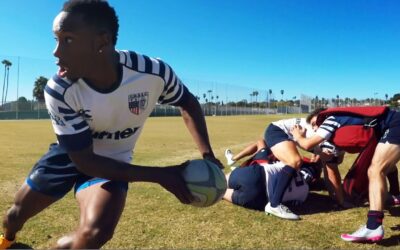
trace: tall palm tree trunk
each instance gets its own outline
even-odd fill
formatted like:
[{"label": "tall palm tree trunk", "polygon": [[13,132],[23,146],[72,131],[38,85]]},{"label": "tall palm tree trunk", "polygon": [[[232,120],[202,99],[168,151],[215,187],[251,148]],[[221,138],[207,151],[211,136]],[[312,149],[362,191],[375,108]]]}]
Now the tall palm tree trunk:
[{"label": "tall palm tree trunk", "polygon": [[4,71],[4,78],[2,92],[2,97],[1,101],[2,101],[1,103],[3,106],[4,102],[4,95],[6,80],[6,70],[7,66],[5,64]]},{"label": "tall palm tree trunk", "polygon": [[7,68],[7,76],[6,85],[6,89],[4,97],[4,103],[6,103],[8,93],[9,79],[9,65]]}]

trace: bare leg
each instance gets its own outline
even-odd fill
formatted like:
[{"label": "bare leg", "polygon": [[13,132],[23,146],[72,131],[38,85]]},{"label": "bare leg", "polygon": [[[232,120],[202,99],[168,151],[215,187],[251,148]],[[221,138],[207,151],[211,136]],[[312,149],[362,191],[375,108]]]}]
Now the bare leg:
[{"label": "bare leg", "polygon": [[21,230],[26,221],[40,212],[58,200],[58,198],[56,198],[42,194],[33,190],[25,183],[24,183],[16,194],[14,203],[10,209],[9,209],[4,217],[3,221],[4,235],[6,239],[10,240],[14,240],[18,231]]},{"label": "bare leg", "polygon": [[111,239],[125,205],[126,196],[126,192],[119,187],[108,182],[93,185],[78,192],[76,196],[80,207],[80,223],[75,232],[61,238],[57,243],[57,248],[77,248],[98,249]]},{"label": "bare leg", "polygon": [[[223,199],[227,201],[232,202],[232,197],[234,190],[235,189],[228,188],[227,189],[223,197]],[[225,175],[226,177],[227,182],[229,183],[229,178],[231,173],[229,173]]]},{"label": "bare leg", "polygon": [[292,141],[283,141],[279,143],[278,143],[271,148],[272,153],[274,154],[276,158],[283,162],[284,164],[293,168],[297,170],[299,170],[302,163],[302,158],[299,153],[297,149],[296,144]]},{"label": "bare leg", "polygon": [[385,198],[387,192],[386,181],[386,175],[396,164],[400,158],[400,145],[379,143],[376,148],[372,161],[371,165],[368,170],[369,186],[369,194],[370,210],[383,211],[384,204]]},{"label": "bare leg", "polygon": [[235,161],[237,161],[247,156],[253,155],[254,154],[260,150],[267,147],[266,146],[265,142],[263,139],[259,139],[258,141],[249,145],[240,152],[238,154],[234,155],[232,159]]}]

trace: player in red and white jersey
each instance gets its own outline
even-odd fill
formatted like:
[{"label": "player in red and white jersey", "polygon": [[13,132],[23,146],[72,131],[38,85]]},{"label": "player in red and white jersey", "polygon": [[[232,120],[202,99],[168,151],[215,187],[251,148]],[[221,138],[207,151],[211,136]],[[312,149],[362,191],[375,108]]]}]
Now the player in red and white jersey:
[{"label": "player in red and white jersey", "polygon": [[386,199],[387,192],[386,181],[386,174],[392,172],[400,158],[400,112],[392,110],[388,110],[375,119],[373,123],[366,123],[365,117],[360,110],[364,108],[356,107],[346,107],[348,113],[334,114],[330,115],[323,119],[321,123],[318,122],[318,116],[324,110],[317,110],[310,114],[307,118],[312,126],[316,133],[313,137],[307,138],[304,135],[304,130],[296,126],[292,132],[301,147],[307,150],[311,148],[325,140],[331,140],[335,143],[335,138],[339,137],[344,142],[349,142],[349,146],[343,143],[350,151],[352,146],[357,149],[356,144],[364,139],[362,133],[356,135],[343,133],[342,136],[335,136],[341,131],[348,131],[347,128],[358,128],[361,132],[368,128],[373,128],[376,137],[371,137],[370,142],[372,138],[377,140],[376,146],[373,150],[371,163],[368,169],[368,173],[369,187],[368,185],[370,210],[368,211],[366,224],[351,234],[342,234],[341,238],[346,241],[356,242],[373,241],[373,242],[382,240],[384,236],[383,221],[384,215],[383,211]]},{"label": "player in red and white jersey", "polygon": [[135,144],[144,126],[156,103],[174,105],[180,107],[184,121],[203,158],[207,158],[223,166],[214,156],[209,140],[205,120],[200,106],[197,100],[182,83],[169,65],[162,61],[130,51],[119,51],[115,49],[119,25],[115,11],[106,1],[96,0],[69,0],[64,5],[61,11],[54,20],[53,29],[56,39],[56,46],[54,52],[59,68],[57,75],[50,79],[45,89],[46,104],[50,114],[58,143],[51,145],[49,151],[37,162],[28,176],[26,182],[16,194],[15,202],[4,218],[4,236],[0,237],[0,248],[8,248],[26,221],[61,198],[74,187],[81,215],[77,229],[57,242],[56,248],[77,248],[98,249],[111,239],[124,207],[129,182],[140,181],[157,183],[172,193],[183,203],[189,203],[195,198],[190,194],[181,174],[184,165],[167,167],[144,167],[130,164]]}]

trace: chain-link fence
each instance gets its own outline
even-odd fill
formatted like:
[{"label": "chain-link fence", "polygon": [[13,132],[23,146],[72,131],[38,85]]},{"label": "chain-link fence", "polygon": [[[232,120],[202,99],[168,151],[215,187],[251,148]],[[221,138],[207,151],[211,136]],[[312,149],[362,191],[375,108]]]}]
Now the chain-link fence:
[{"label": "chain-link fence", "polygon": [[[225,83],[200,80],[187,79],[183,78],[183,82],[197,98],[202,107],[204,114],[208,116],[266,114],[287,114],[308,113],[317,107],[327,107],[357,105],[374,105],[386,103],[385,101],[376,99],[369,98],[363,101],[347,98],[342,99],[337,96],[333,98],[319,98],[300,93],[290,98],[284,96],[285,90],[271,84],[264,84],[265,89],[245,87],[246,83],[241,86]],[[37,100],[42,100],[36,96],[42,89],[38,88],[35,84],[37,80],[51,77],[57,70],[53,60],[0,55],[0,59],[4,70],[0,70],[0,79],[2,79],[0,90],[2,98],[0,104],[0,119],[45,119],[49,118],[45,105]],[[152,116],[171,116],[180,115],[179,109],[173,107],[160,105],[152,112]]]}]

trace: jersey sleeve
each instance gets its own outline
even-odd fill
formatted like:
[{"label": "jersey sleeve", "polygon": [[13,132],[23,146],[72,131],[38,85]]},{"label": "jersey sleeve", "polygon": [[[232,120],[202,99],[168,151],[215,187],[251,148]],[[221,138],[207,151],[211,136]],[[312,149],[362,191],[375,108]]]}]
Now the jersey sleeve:
[{"label": "jersey sleeve", "polygon": [[330,139],[330,138],[335,131],[340,127],[340,123],[339,123],[336,121],[334,116],[331,116],[324,120],[324,121],[319,127],[315,133],[326,140]]},{"label": "jersey sleeve", "polygon": [[189,90],[187,88],[178,77],[170,66],[163,61],[159,60],[160,66],[160,75],[164,80],[165,84],[164,89],[158,100],[159,104],[167,104],[175,106],[179,106],[186,101],[190,94]]},{"label": "jersey sleeve", "polygon": [[70,83],[56,75],[47,82],[44,93],[46,106],[52,121],[53,128],[58,140],[59,144],[67,150],[70,151],[77,151],[90,146],[92,143],[91,131],[87,123],[84,118],[84,112],[82,113],[73,100],[73,99],[68,96],[68,91],[72,85]]}]

